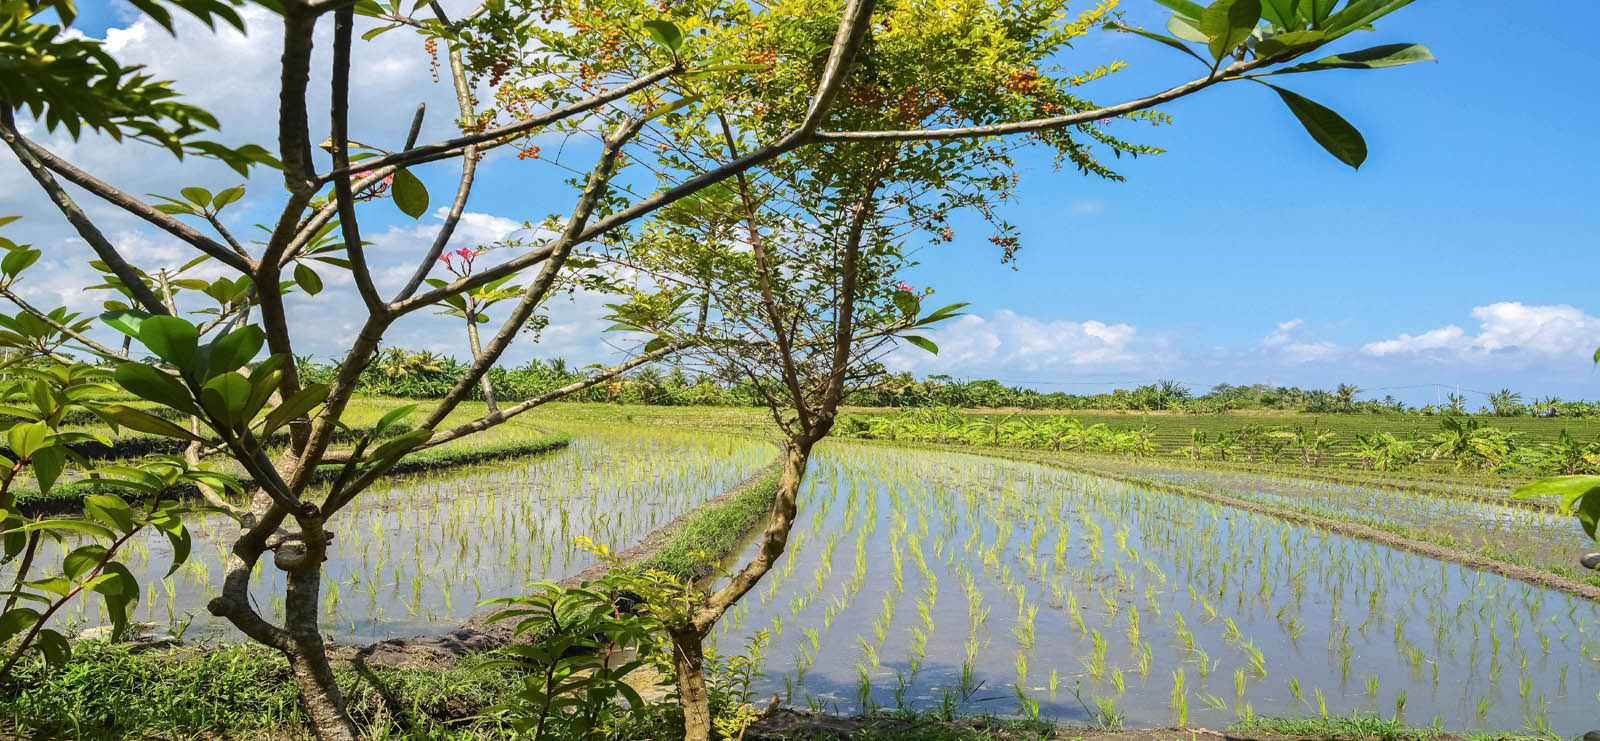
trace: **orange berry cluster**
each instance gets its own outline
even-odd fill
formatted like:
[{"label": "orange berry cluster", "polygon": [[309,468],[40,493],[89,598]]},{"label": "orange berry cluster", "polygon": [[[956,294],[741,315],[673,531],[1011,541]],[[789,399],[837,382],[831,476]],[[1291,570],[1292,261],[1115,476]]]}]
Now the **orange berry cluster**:
[{"label": "orange berry cluster", "polygon": [[438,71],[440,67],[437,50],[437,39],[432,38],[428,38],[425,43],[425,48],[430,58],[429,70],[434,83],[439,83],[439,78]]}]

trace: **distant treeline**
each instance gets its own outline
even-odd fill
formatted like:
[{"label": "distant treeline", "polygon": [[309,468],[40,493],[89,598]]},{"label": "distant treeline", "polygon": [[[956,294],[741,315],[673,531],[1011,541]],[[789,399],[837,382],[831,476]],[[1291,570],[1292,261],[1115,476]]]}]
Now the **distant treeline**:
[{"label": "distant treeline", "polygon": [[[1081,395],[1010,386],[991,379],[965,381],[938,374],[919,380],[908,374],[895,374],[851,394],[849,406],[904,407],[1013,408],[1039,410],[1173,411],[1199,414],[1241,410],[1277,410],[1329,414],[1490,414],[1498,416],[1600,417],[1600,403],[1562,400],[1552,397],[1529,401],[1507,388],[1469,405],[1467,397],[1449,394],[1444,404],[1410,407],[1391,397],[1358,399],[1364,390],[1346,383],[1329,390],[1277,386],[1220,384],[1199,395],[1180,383],[1168,380],[1107,393]],[[761,398],[747,382],[733,381],[671,367],[646,367],[608,383],[598,384],[568,398],[576,401],[663,405],[756,406]],[[441,398],[465,375],[468,365],[450,356],[391,347],[376,356],[359,377],[363,393],[406,398]],[[534,360],[517,368],[492,368],[489,375],[498,399],[515,402],[588,378],[590,371],[558,360]],[[302,358],[299,363],[301,377],[314,381],[330,381],[337,372],[337,366]],[[481,389],[473,387],[472,398],[481,399]]]}]

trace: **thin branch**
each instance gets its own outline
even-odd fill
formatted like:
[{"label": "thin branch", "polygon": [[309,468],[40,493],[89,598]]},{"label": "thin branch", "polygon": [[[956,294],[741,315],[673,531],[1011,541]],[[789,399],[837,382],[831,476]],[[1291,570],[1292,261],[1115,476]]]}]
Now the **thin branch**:
[{"label": "thin branch", "polygon": [[153,225],[241,272],[247,272],[251,269],[248,255],[235,253],[193,228],[78,168],[19,134],[17,140],[47,168],[69,182]]},{"label": "thin branch", "polygon": [[300,0],[286,0],[282,8],[284,23],[281,82],[279,98],[279,146],[286,188],[292,193],[307,194],[315,190],[314,174],[306,99],[310,76],[313,35],[317,17],[317,11]]},{"label": "thin branch", "polygon": [[[452,237],[462,215],[473,186],[479,152],[475,145],[469,145],[463,150],[461,173],[457,191],[446,217],[429,250],[402,290],[395,296],[394,301],[400,302],[414,295],[433,268]],[[463,121],[472,120],[471,90],[466,78],[460,51],[452,46],[448,56],[459,109]]]},{"label": "thin branch", "polygon": [[843,86],[853,65],[854,60],[870,29],[870,18],[875,8],[875,0],[851,0],[846,7],[820,81],[809,108],[796,133],[805,136],[817,130]]},{"label": "thin branch", "polygon": [[644,126],[647,120],[643,116],[625,119],[605,142],[604,148],[563,232],[555,241],[553,250],[540,272],[527,287],[517,306],[456,385],[433,411],[423,426],[429,428],[439,424],[498,359],[546,295],[558,275],[573,247],[581,241],[577,237],[603,196],[614,173],[620,151]]},{"label": "thin branch", "polygon": [[988,125],[902,131],[874,131],[818,132],[812,137],[819,142],[936,140],[963,139],[1031,133],[1074,126],[1150,108],[1194,93],[1216,84],[1237,79],[1244,73],[1275,62],[1271,57],[1243,62],[1238,62],[1207,76],[1176,86],[1155,94],[1116,105],[1054,117]]},{"label": "thin branch", "polygon": [[124,353],[113,350],[81,334],[58,322],[23,299],[8,288],[0,287],[0,294],[25,311],[44,322],[64,335],[107,357],[127,360],[128,358]]},{"label": "thin branch", "polygon": [[[448,140],[362,161],[358,166],[363,170],[375,170],[380,167],[408,165],[455,155],[469,146],[478,145],[510,137],[593,110],[649,87],[682,69],[681,64],[674,63],[613,89],[584,99],[568,106],[530,117],[508,125]],[[335,178],[352,174],[352,168],[346,166],[316,177],[317,183],[326,183]]]},{"label": "thin branch", "polygon": [[[348,167],[348,122],[350,55],[353,31],[353,9],[346,7],[334,12],[334,45],[330,109],[332,154],[335,169]],[[359,293],[369,313],[380,314],[387,312],[387,305],[380,297],[374,285],[361,240],[349,178],[337,178],[333,183],[340,216],[340,225],[351,266],[351,271]],[[420,124],[420,108],[416,120]]]},{"label": "thin branch", "polygon": [[[749,243],[756,268],[763,306],[773,329],[776,348],[783,365],[783,378],[802,429],[808,433],[811,429],[811,415],[807,407],[805,397],[798,384],[789,333],[784,331],[782,318],[772,286],[771,267],[759,229],[754,203],[746,176],[741,172],[735,175],[741,201],[744,208]],[[718,117],[729,156],[735,159],[739,157],[738,147],[726,118],[719,113]],[[844,32],[845,26],[841,25],[840,34]]]},{"label": "thin branch", "polygon": [[[215,213],[204,213],[204,217],[233,250],[238,255],[248,261],[252,260],[246,249],[235,238],[220,220]],[[247,273],[253,271],[253,266],[241,271]]]},{"label": "thin branch", "polygon": [[11,108],[0,103],[0,139],[4,139],[24,167],[55,204],[68,221],[120,281],[138,303],[151,313],[164,315],[168,313],[161,300],[126,261],[33,153],[22,141],[16,126]]}]

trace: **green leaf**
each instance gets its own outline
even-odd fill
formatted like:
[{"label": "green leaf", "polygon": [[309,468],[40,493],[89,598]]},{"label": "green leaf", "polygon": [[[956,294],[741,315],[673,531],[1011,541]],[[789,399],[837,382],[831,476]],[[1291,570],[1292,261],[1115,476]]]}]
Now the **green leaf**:
[{"label": "green leaf", "polygon": [[1339,0],[1302,0],[1302,14],[1307,16],[1313,28],[1322,28],[1332,12],[1334,7],[1338,4]]},{"label": "green leaf", "polygon": [[1175,15],[1169,18],[1166,26],[1169,32],[1180,39],[1197,43],[1209,43],[1208,37],[1199,30],[1198,20]]},{"label": "green leaf", "polygon": [[1303,27],[1298,7],[1300,0],[1263,0],[1262,15],[1269,22],[1282,29],[1290,31],[1298,30]]},{"label": "green leaf", "polygon": [[1204,8],[1198,4],[1189,0],[1155,0],[1158,4],[1162,5],[1187,18],[1198,20],[1204,15]]},{"label": "green leaf", "polygon": [[1594,540],[1597,536],[1597,526],[1600,526],[1600,492],[1591,492],[1585,495],[1577,502],[1576,511],[1577,516],[1585,532]]},{"label": "green leaf", "polygon": [[276,369],[264,372],[260,367],[249,377],[252,387],[252,393],[245,412],[247,418],[253,420],[259,415],[260,411],[270,399],[273,392],[277,387],[282,377],[282,372]]},{"label": "green leaf", "polygon": [[135,526],[131,510],[127,502],[117,496],[108,494],[94,494],[83,497],[83,509],[86,515],[125,532],[132,532]]},{"label": "green leaf", "polygon": [[250,400],[253,389],[248,379],[238,372],[228,372],[207,382],[201,391],[201,404],[212,417],[234,430],[241,430],[246,426],[245,411]]},{"label": "green leaf", "polygon": [[267,416],[260,433],[264,438],[292,420],[302,416],[324,400],[329,392],[329,386],[325,384],[311,384],[292,396],[270,412]]},{"label": "green leaf", "polygon": [[220,209],[228,205],[241,199],[244,195],[246,191],[245,186],[236,186],[217,192],[212,199],[212,206],[216,209]]},{"label": "green leaf", "polygon": [[[1368,26],[1374,21],[1409,4],[1413,0],[1353,0],[1337,13],[1327,15],[1335,4],[1335,0],[1312,0],[1314,9],[1313,27],[1326,27],[1331,40]],[[1320,13],[1321,18],[1314,17]]]},{"label": "green leaf", "polygon": [[1547,478],[1528,483],[1512,491],[1512,498],[1527,498],[1547,496],[1558,496],[1562,498],[1561,509],[1565,512],[1571,512],[1574,504],[1577,500],[1593,492],[1600,492],[1600,475],[1568,475]]},{"label": "green leaf", "polygon": [[149,520],[150,524],[166,535],[173,548],[173,559],[168,571],[165,576],[171,576],[189,557],[192,547],[192,538],[179,517],[170,510],[163,510]]},{"label": "green leaf", "polygon": [[1219,61],[1230,53],[1248,38],[1261,19],[1261,0],[1217,0],[1206,8],[1200,19],[1200,31],[1205,34],[1213,60]]},{"label": "green leaf", "polygon": [[1419,44],[1398,43],[1377,46],[1358,51],[1338,54],[1275,71],[1270,74],[1286,74],[1331,69],[1374,69],[1399,66],[1435,59],[1428,48]]},{"label": "green leaf", "polygon": [[70,659],[71,653],[71,647],[66,638],[56,630],[46,628],[40,630],[35,637],[34,642],[45,659],[46,665],[58,669],[66,665]]},{"label": "green leaf", "polygon": [[157,356],[183,371],[191,370],[198,343],[198,330],[193,324],[180,318],[162,315],[145,318],[140,325],[138,339]]},{"label": "green leaf", "polygon": [[85,534],[113,541],[117,536],[115,532],[99,524],[85,520],[63,519],[59,520],[44,520],[27,524],[15,530],[24,533],[36,531],[67,531],[79,534]]},{"label": "green leaf", "polygon": [[140,363],[128,362],[119,364],[114,371],[114,380],[125,389],[142,399],[155,402],[174,409],[193,414],[198,411],[188,388],[176,378],[153,367]]},{"label": "green leaf", "polygon": [[[1256,46],[1256,52],[1259,57],[1266,58],[1274,57],[1289,52],[1304,53],[1326,43],[1326,33],[1319,30],[1303,30],[1274,35],[1263,40]],[[1264,73],[1262,75],[1279,74],[1280,70]]]},{"label": "green leaf", "polygon": [[1179,50],[1196,58],[1201,59],[1191,48],[1177,39],[1131,27],[1117,22],[1108,22],[1105,27],[1115,30],[1119,30],[1132,33],[1150,39]]},{"label": "green leaf", "polygon": [[9,446],[14,456],[27,457],[46,445],[46,441],[49,430],[43,422],[30,422],[13,425],[7,432]]},{"label": "green leaf", "polygon": [[433,431],[426,429],[417,429],[392,439],[379,446],[370,456],[371,460],[380,461],[398,457],[424,443],[432,437]]},{"label": "green leaf", "polygon": [[918,336],[908,335],[901,338],[915,346],[934,355],[938,355],[938,348],[936,344],[924,337]]},{"label": "green leaf", "polygon": [[642,23],[645,30],[653,41],[675,55],[680,49],[683,42],[683,35],[680,29],[670,21],[662,20],[652,20]]},{"label": "green leaf", "polygon": [[[293,273],[295,282],[309,295],[315,295],[321,292],[323,288],[323,284],[317,273],[303,263],[297,262]],[[424,200],[424,211],[426,205]]]},{"label": "green leaf", "polygon": [[646,119],[654,119],[663,116],[698,102],[703,99],[703,96],[693,95],[679,98],[667,104],[658,107],[646,114]]},{"label": "green leaf", "polygon": [[41,251],[34,249],[17,249],[7,252],[4,258],[0,258],[0,271],[7,276],[14,277],[30,266],[42,255]]},{"label": "green leaf", "polygon": [[0,642],[8,642],[11,638],[32,627],[40,619],[41,614],[31,608],[21,607],[6,612],[0,616]]},{"label": "green leaf", "polygon": [[423,183],[406,169],[402,168],[395,171],[390,191],[397,207],[404,213],[414,219],[419,219],[428,210],[429,196]]},{"label": "green leaf", "polygon": [[147,312],[129,309],[123,309],[106,312],[100,315],[101,320],[113,328],[136,339],[140,337],[140,330],[142,322],[152,316]]},{"label": "green leaf", "polygon": [[30,586],[63,597],[69,594],[75,586],[72,581],[63,576],[56,576],[26,582]]},{"label": "green leaf", "polygon": [[47,494],[62,472],[65,465],[67,455],[65,448],[55,447],[45,447],[34,452],[31,461],[37,485],[41,494]]},{"label": "green leaf", "polygon": [[160,418],[127,406],[113,404],[100,408],[100,413],[119,425],[142,432],[191,441],[205,441],[201,437],[184,428]]},{"label": "green leaf", "polygon": [[189,201],[203,208],[211,204],[212,197],[211,193],[206,189],[198,187],[185,187],[180,190],[180,194]]},{"label": "green leaf", "polygon": [[419,404],[410,404],[394,409],[382,416],[373,428],[373,435],[379,435],[395,423],[403,419],[412,413],[418,408]]},{"label": "green leaf", "polygon": [[70,579],[75,581],[81,576],[96,568],[105,558],[108,552],[104,546],[97,544],[90,544],[76,547],[63,558],[63,565],[65,575]]},{"label": "green leaf", "polygon": [[892,295],[892,300],[896,308],[905,316],[909,318],[914,318],[917,314],[920,308],[920,304],[914,295],[906,291],[901,291],[897,290]]},{"label": "green leaf", "polygon": [[1290,91],[1269,85],[1273,88],[1310,135],[1328,152],[1344,163],[1358,169],[1367,156],[1367,148],[1364,139],[1356,128],[1332,110]]},{"label": "green leaf", "polygon": [[218,338],[208,346],[206,375],[208,378],[239,369],[249,363],[259,352],[265,341],[265,333],[258,327],[250,325],[231,332]]}]

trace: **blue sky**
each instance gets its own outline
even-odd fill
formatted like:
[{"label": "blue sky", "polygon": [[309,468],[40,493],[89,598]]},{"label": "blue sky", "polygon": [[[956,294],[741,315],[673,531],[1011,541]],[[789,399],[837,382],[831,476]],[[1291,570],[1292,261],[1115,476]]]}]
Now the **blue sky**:
[{"label": "blue sky", "polygon": [[[1503,4],[1422,0],[1381,21],[1378,32],[1347,36],[1334,51],[1400,41],[1428,44],[1440,61],[1378,71],[1337,71],[1280,78],[1284,85],[1340,112],[1365,133],[1371,155],[1358,173],[1320,151],[1268,89],[1238,83],[1165,107],[1176,119],[1170,127],[1124,124],[1118,132],[1169,152],[1119,164],[1128,182],[1112,183],[1052,170],[1044,155],[1024,154],[1020,198],[1003,216],[1022,228],[1025,247],[1016,266],[1001,265],[983,230],[969,222],[955,243],[923,250],[910,282],[936,287],[940,299],[971,302],[970,314],[935,334],[943,350],[937,358],[909,349],[890,358],[892,368],[1026,382],[1050,390],[1096,391],[1162,376],[1202,387],[1221,381],[1325,386],[1344,381],[1420,403],[1432,402],[1434,383],[1492,390],[1506,385],[1531,396],[1600,397],[1590,356],[1600,339],[1595,233],[1596,101],[1587,91],[1600,54],[1587,34],[1600,24],[1600,3],[1562,3],[1559,23],[1508,23]],[[268,68],[278,52],[270,28],[240,36],[210,36],[186,27],[174,41],[120,6],[88,1],[78,27],[94,36],[111,33],[128,55],[179,81],[180,89],[222,114],[225,133],[260,142],[272,100],[256,86],[220,87],[207,77],[219,59],[244,76]],[[396,31],[357,53],[380,59],[354,138],[394,138],[417,99],[449,111],[447,90],[428,84],[420,41]],[[1080,42],[1062,63],[1081,68],[1121,58],[1130,68],[1085,90],[1087,97],[1108,104],[1201,74],[1193,59],[1129,35],[1095,33]],[[542,219],[557,178],[506,158],[489,160],[470,208],[478,226],[463,239],[493,240],[520,221]],[[518,357],[560,355],[584,362],[612,357],[615,350],[594,339],[597,305],[579,298],[557,315],[543,342],[517,348]],[[15,164],[0,164],[0,211],[26,214],[22,234],[38,244],[70,237],[59,218],[15,181]],[[35,132],[88,167],[100,162],[136,183],[131,192],[176,191],[169,173],[107,160],[104,142],[70,143]],[[380,245],[392,246],[397,273],[430,224],[381,215],[366,226]],[[226,187],[238,178],[200,163],[186,163],[183,183]],[[1124,0],[1129,21],[1161,27],[1163,10],[1150,0]],[[401,337],[402,343],[462,354],[432,326]],[[248,198],[232,219],[242,228],[266,216],[265,199]],[[126,239],[161,257],[171,251],[130,223]],[[307,322],[337,316],[326,298],[298,307]],[[330,322],[309,350],[329,354],[343,337]],[[436,194],[450,190],[453,174],[441,167],[422,173]],[[73,304],[72,285],[64,279],[40,289]],[[251,178],[252,193],[271,194],[271,179]],[[434,116],[427,133],[446,135],[444,116]]]}]

